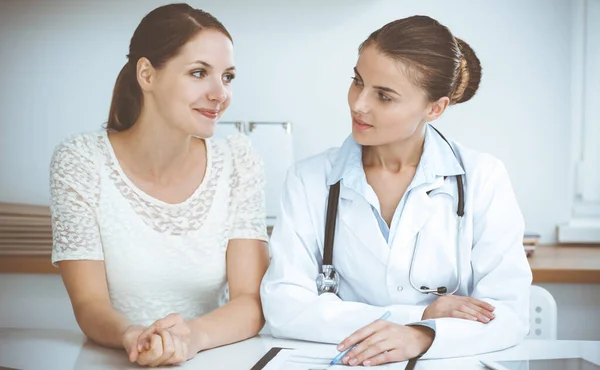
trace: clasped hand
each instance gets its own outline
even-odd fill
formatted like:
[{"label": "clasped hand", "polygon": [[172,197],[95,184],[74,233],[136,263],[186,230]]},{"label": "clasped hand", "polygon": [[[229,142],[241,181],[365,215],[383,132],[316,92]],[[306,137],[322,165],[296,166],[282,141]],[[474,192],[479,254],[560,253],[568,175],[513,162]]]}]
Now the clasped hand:
[{"label": "clasped hand", "polygon": [[158,320],[148,327],[133,325],[128,327],[123,336],[123,345],[131,362],[137,362],[139,365],[152,367],[166,365],[173,365],[180,364],[194,357],[197,352],[192,347],[191,339],[192,335],[192,330],[188,323],[178,314],[171,314],[162,319]]}]

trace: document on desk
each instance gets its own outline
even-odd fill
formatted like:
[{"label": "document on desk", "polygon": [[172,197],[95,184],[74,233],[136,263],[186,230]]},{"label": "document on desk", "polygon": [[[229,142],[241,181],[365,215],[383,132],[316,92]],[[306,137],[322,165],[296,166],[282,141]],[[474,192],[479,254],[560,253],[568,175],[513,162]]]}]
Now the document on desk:
[{"label": "document on desk", "polygon": [[[317,350],[313,351],[290,349],[279,349],[274,355],[270,350],[252,370],[328,370],[347,369],[347,366],[339,365],[330,365],[332,358],[331,351],[322,351]],[[378,369],[406,369],[406,362],[379,366]],[[267,363],[265,357],[271,357]],[[269,356],[269,352],[272,354]]]},{"label": "document on desk", "polygon": [[269,350],[254,366],[251,370],[320,370],[342,368],[342,366],[330,366],[330,363],[333,358],[330,353],[321,353],[324,351],[303,351],[295,349],[274,347]]},{"label": "document on desk", "polygon": [[295,349],[281,348],[273,348],[267,352],[251,370],[310,370],[308,369],[317,370],[335,368],[334,366],[329,366],[331,360],[331,356],[326,357],[322,356],[308,355],[307,354]]}]

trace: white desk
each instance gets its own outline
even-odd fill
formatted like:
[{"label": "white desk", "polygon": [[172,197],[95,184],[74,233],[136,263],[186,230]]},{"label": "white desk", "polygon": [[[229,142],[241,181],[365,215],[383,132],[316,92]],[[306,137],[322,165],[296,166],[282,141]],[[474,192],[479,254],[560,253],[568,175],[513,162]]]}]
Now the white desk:
[{"label": "white desk", "polygon": [[[127,361],[124,351],[102,348],[86,340],[82,333],[56,330],[39,330],[0,328],[0,367],[32,370],[41,369],[47,370],[90,369],[140,369]],[[482,369],[477,359],[502,360],[542,359],[568,357],[581,357],[593,363],[600,364],[600,342],[582,341],[549,341],[527,340],[523,344],[503,351],[467,358],[419,361],[415,370],[428,369]],[[301,349],[318,348],[319,352],[336,353],[334,346],[292,341],[278,340],[268,336],[259,336],[243,342],[200,353],[196,357],[179,368],[187,369],[248,370],[273,346]],[[390,369],[404,369],[405,364],[393,364],[381,368]],[[325,366],[312,366],[319,369]]]}]

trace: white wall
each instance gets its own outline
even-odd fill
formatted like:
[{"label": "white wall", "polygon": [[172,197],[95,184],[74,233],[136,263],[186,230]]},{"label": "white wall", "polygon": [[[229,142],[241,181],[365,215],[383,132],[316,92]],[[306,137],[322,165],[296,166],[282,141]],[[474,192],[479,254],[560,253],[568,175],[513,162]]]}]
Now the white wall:
[{"label": "white wall", "polygon": [[41,274],[0,274],[0,328],[7,327],[42,329],[48,329],[79,330],[66,290],[59,275]]},{"label": "white wall", "polygon": [[[238,77],[234,84],[234,102],[223,120],[271,120],[293,122],[296,158],[302,158],[339,144],[351,130],[346,98],[358,45],[372,31],[391,20],[415,14],[430,15],[448,26],[476,50],[484,66],[484,77],[480,92],[472,102],[450,109],[438,126],[452,138],[472,147],[494,154],[505,162],[508,168],[529,229],[541,232],[545,242],[555,241],[555,225],[570,219],[570,197],[568,190],[570,51],[570,0],[455,1],[341,0],[275,1],[209,0],[189,2],[213,13],[228,27],[235,40]],[[29,0],[0,0],[0,201],[48,204],[48,165],[52,149],[60,140],[73,133],[98,129],[106,119],[114,80],[125,61],[129,39],[142,16],[164,1],[130,1],[124,2]]]}]

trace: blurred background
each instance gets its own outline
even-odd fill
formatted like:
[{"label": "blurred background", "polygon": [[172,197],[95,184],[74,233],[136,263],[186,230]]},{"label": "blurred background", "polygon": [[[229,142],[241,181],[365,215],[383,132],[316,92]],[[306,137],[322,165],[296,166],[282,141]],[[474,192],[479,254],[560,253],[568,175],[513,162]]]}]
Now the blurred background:
[{"label": "blurred background", "polygon": [[[346,99],[359,44],[374,30],[395,19],[418,14],[431,16],[450,28],[454,34],[469,43],[482,62],[483,78],[477,96],[467,103],[450,108],[436,124],[448,138],[500,158],[507,167],[526,222],[529,245],[547,244],[546,254],[540,245],[530,261],[540,272],[536,282],[550,290],[559,304],[558,339],[599,339],[600,270],[600,182],[600,123],[592,108],[600,98],[600,0],[411,1],[385,0],[274,1],[211,0],[187,2],[216,16],[229,30],[235,42],[237,77],[233,84],[234,101],[222,120],[226,122],[240,122],[266,160],[268,176],[267,201],[271,217],[276,217],[276,204],[284,170],[292,162],[341,144],[352,128]],[[104,1],[0,0],[0,203],[41,206],[20,211],[10,208],[0,221],[16,215],[47,218],[44,208],[49,204],[48,169],[53,148],[64,138],[76,133],[99,130],[106,121],[115,78],[125,62],[130,37],[145,13],[167,2],[152,0]],[[65,292],[56,274],[38,274],[42,272],[57,272],[49,265],[48,249],[28,253],[13,239],[0,245],[0,298],[0,326],[18,325],[76,327]],[[53,323],[38,313],[52,309]],[[233,125],[221,129],[220,134],[238,129]],[[256,124],[250,133],[250,122],[275,123],[271,125]],[[554,273],[560,270],[571,271],[563,278]],[[575,243],[586,243],[590,246],[571,246]]]}]

